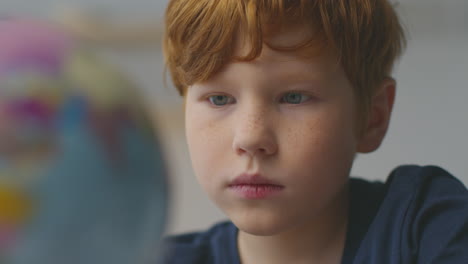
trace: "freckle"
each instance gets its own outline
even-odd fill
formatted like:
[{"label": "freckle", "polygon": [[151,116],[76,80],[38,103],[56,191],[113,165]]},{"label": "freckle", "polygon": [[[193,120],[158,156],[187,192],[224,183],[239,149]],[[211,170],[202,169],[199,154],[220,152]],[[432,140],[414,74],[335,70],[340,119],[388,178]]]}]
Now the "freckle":
[{"label": "freckle", "polygon": [[214,122],[209,122],[208,125],[202,128],[204,130],[209,129],[213,129],[214,125],[215,125]]},{"label": "freckle", "polygon": [[314,120],[316,121],[310,122],[309,121],[308,125],[310,131],[315,131],[317,128],[317,123],[321,122],[318,120]]},{"label": "freckle", "polygon": [[247,123],[248,127],[248,129],[252,129],[258,126],[261,122],[261,116],[257,115],[253,115],[251,114],[246,117],[248,121]]},{"label": "freckle", "polygon": [[287,135],[288,141],[292,142],[296,142],[299,137],[298,137],[296,129],[294,129],[290,127],[287,130]]}]

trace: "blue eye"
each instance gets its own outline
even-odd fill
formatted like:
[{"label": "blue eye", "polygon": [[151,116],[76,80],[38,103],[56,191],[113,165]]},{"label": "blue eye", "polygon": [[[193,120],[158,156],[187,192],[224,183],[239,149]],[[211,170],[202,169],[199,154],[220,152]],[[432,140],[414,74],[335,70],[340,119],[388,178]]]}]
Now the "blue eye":
[{"label": "blue eye", "polygon": [[210,96],[209,99],[210,103],[216,106],[223,106],[229,103],[232,103],[233,99],[233,98],[230,97],[225,95],[213,95],[215,96]]},{"label": "blue eye", "polygon": [[281,102],[284,102],[290,104],[299,104],[304,102],[310,99],[310,97],[306,95],[296,92],[289,92],[281,98]]}]

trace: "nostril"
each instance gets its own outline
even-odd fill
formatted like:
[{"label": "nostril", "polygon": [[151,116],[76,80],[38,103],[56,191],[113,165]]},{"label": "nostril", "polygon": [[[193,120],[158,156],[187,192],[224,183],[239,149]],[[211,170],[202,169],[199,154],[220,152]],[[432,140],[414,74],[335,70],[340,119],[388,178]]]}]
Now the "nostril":
[{"label": "nostril", "polygon": [[260,155],[270,155],[274,154],[277,150],[277,146],[273,143],[263,144],[264,145],[269,145],[267,146],[259,146],[259,144],[245,144],[233,143],[233,148],[236,154],[241,155],[243,155],[247,154],[251,156]]},{"label": "nostril", "polygon": [[265,148],[261,148],[256,151],[263,153],[267,153],[267,150]]}]

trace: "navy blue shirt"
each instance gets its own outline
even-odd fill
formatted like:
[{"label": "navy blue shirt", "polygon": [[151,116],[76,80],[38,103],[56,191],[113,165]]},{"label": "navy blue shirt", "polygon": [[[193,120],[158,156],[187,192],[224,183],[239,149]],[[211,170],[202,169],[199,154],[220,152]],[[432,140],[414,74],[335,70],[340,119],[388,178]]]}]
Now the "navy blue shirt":
[{"label": "navy blue shirt", "polygon": [[[461,182],[439,167],[431,166],[422,167],[416,166],[402,166],[393,170],[385,183],[368,181],[354,178],[350,179],[350,212],[345,246],[342,257],[341,264],[390,263],[394,264],[439,263],[468,263],[468,191]],[[206,231],[175,236],[166,239],[166,254],[162,263],[167,264],[240,264],[237,246],[237,237],[238,229],[230,222],[222,222]]]}]

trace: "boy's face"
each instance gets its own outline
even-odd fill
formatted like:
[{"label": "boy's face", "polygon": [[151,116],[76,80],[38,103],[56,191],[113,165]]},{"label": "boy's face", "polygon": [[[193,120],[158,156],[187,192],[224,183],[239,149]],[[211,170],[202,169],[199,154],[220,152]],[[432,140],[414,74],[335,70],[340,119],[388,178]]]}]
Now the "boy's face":
[{"label": "boy's face", "polygon": [[[325,212],[333,212],[334,205],[345,203],[346,185],[358,144],[356,103],[353,90],[342,68],[330,57],[324,56],[319,58],[304,60],[293,54],[277,52],[265,47],[260,57],[252,62],[236,62],[228,64],[222,71],[209,80],[189,87],[186,96],[186,133],[192,162],[197,178],[210,197],[242,231],[259,235],[273,235],[293,227],[319,219],[326,219]],[[283,44],[298,37],[297,35],[277,35],[275,40]]]}]

